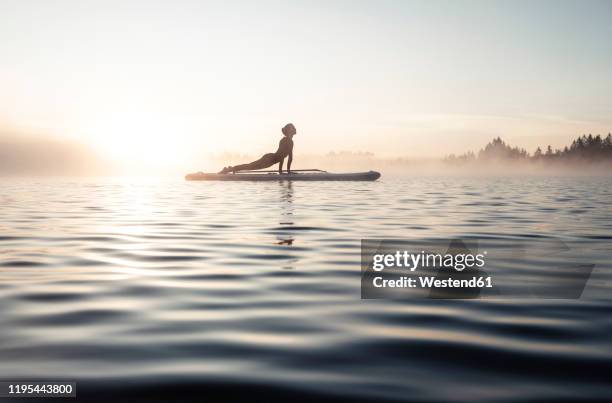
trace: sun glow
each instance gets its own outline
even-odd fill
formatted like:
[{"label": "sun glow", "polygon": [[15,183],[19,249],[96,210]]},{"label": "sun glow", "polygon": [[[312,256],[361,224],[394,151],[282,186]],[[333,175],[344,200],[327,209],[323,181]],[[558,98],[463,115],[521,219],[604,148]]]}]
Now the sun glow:
[{"label": "sun glow", "polygon": [[193,145],[191,140],[186,141],[191,135],[195,135],[197,129],[189,125],[185,120],[165,114],[155,114],[149,111],[139,110],[118,111],[107,116],[103,119],[88,122],[83,129],[95,147],[104,155],[115,161],[125,165],[139,165],[156,166],[173,163]]}]

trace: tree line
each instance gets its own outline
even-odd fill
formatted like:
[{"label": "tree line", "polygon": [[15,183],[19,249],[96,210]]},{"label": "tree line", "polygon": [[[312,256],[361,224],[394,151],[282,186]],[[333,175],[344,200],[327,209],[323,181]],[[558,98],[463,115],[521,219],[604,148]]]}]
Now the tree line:
[{"label": "tree line", "polygon": [[451,163],[474,162],[482,162],[498,160],[512,161],[553,162],[551,161],[568,162],[612,162],[612,134],[609,133],[605,138],[600,135],[593,136],[592,134],[581,136],[574,140],[570,146],[566,146],[562,149],[557,149],[553,150],[549,144],[544,152],[539,146],[533,154],[528,153],[524,148],[513,147],[507,144],[499,137],[495,138],[476,154],[471,151],[458,156],[453,154],[445,157],[444,161]]}]

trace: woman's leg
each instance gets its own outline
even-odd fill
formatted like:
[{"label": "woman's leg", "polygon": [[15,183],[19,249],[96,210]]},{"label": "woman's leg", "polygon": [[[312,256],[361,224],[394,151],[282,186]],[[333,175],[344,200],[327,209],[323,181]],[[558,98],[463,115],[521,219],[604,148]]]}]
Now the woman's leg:
[{"label": "woman's leg", "polygon": [[273,165],[278,162],[275,153],[270,153],[266,154],[259,159],[250,163],[237,165],[229,168],[230,171],[235,172],[246,170],[257,170],[267,168]]}]

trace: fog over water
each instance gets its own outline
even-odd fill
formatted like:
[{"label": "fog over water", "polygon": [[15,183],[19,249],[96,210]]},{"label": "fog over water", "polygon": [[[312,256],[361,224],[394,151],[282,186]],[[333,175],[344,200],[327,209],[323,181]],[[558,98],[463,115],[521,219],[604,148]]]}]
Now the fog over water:
[{"label": "fog over water", "polygon": [[[88,144],[69,140],[62,140],[46,136],[17,134],[5,131],[0,133],[0,176],[111,176],[132,175],[181,177],[186,173],[195,171],[216,172],[224,166],[248,162],[258,158],[257,154],[213,153],[204,150],[193,153],[200,156],[183,159],[179,158],[170,164],[165,161],[139,162],[119,161],[110,153],[98,150]],[[517,161],[498,158],[483,162],[473,161],[461,164],[452,164],[445,160],[443,155],[438,158],[422,158],[411,156],[392,158],[381,158],[369,152],[331,151],[325,154],[301,154],[298,150],[294,158],[293,169],[316,168],[336,172],[343,172],[376,170],[389,177],[408,177],[417,175],[460,175],[464,176],[509,175],[608,175],[612,170],[612,161],[592,161],[548,163],[544,161]],[[142,144],[142,153],[147,153],[147,144]]]},{"label": "fog over water", "polygon": [[0,131],[0,176],[12,175],[25,176],[31,175],[38,176],[63,175],[68,176],[97,175],[114,172],[113,167],[104,162],[104,158],[87,145],[67,140],[60,140],[50,137],[26,135],[18,135]]}]

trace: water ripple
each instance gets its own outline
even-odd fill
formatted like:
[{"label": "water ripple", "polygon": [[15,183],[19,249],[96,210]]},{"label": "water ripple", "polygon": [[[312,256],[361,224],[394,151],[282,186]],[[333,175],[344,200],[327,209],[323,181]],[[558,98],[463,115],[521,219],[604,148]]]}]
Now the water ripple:
[{"label": "water ripple", "polygon": [[[0,339],[0,379],[76,379],[85,401],[187,401],[188,391],[197,396],[221,396],[231,400],[257,397],[259,401],[456,401],[521,401],[606,400],[612,393],[608,374],[612,372],[611,311],[612,270],[610,178],[532,178],[528,179],[438,178],[384,180],[374,183],[191,183],[180,181],[99,181],[29,182],[4,180],[0,224]],[[563,262],[564,257],[554,255],[570,242],[596,266],[580,300],[360,300],[360,239],[365,238],[398,238],[425,239],[454,237],[479,241],[481,246],[502,251],[522,245],[540,245],[549,264]],[[508,258],[505,268],[518,283],[538,280],[522,260]]]}]

